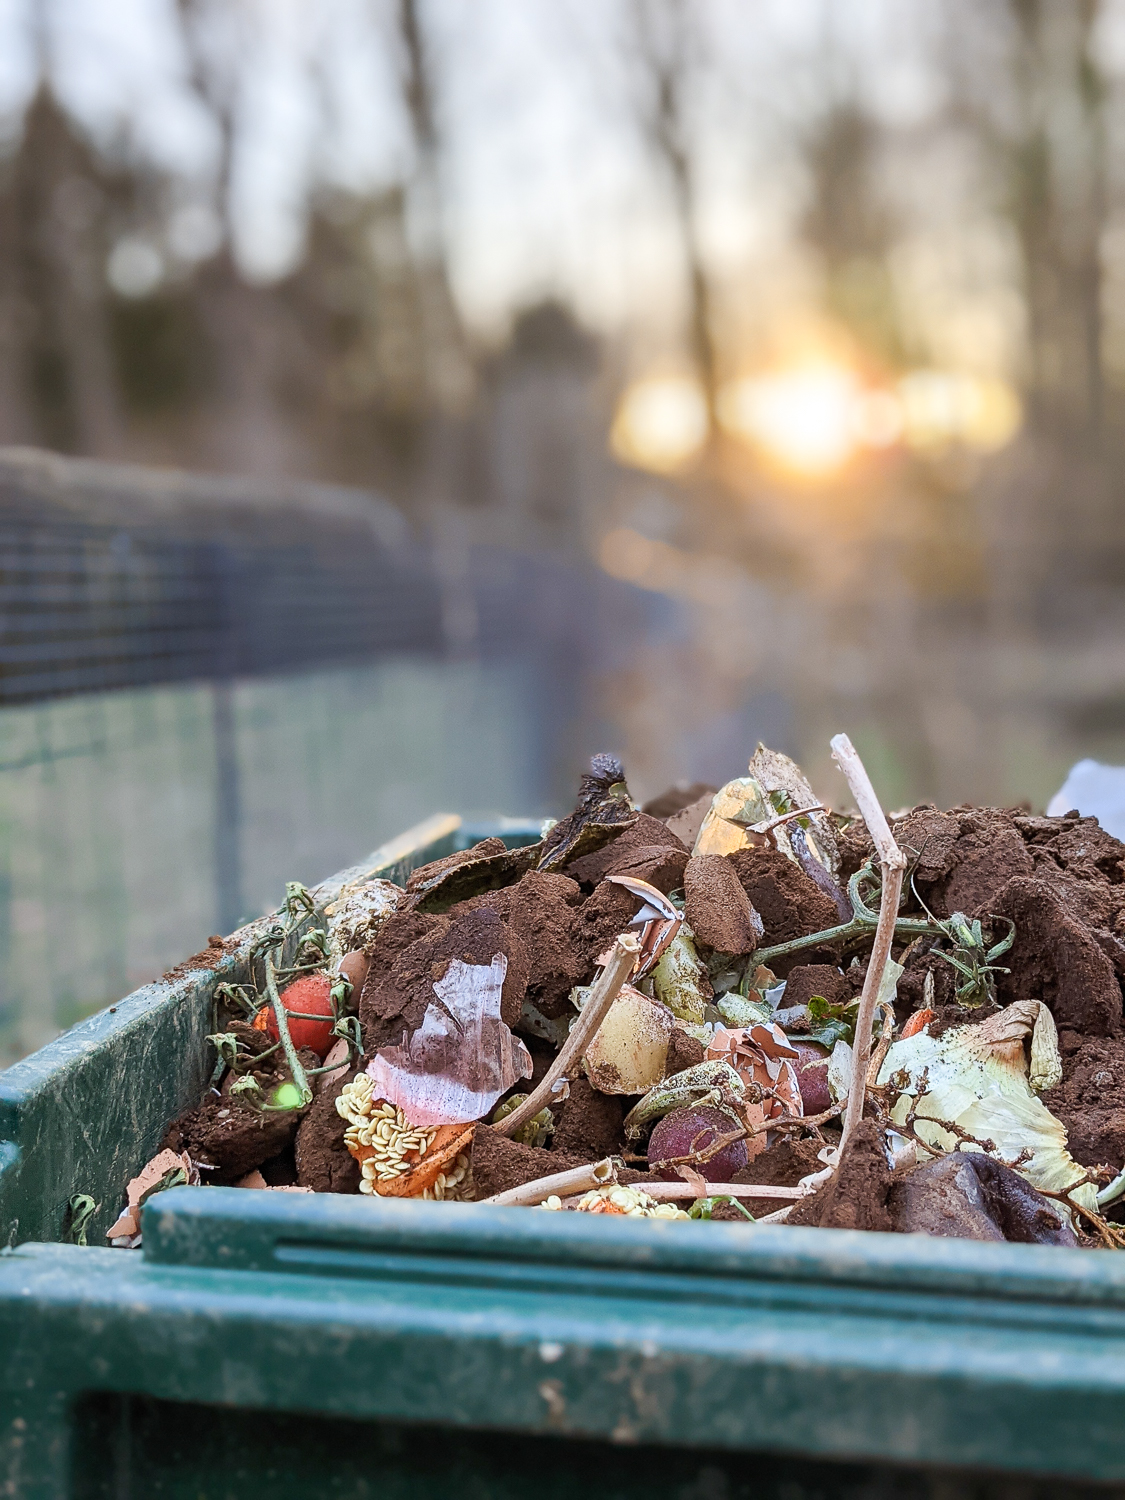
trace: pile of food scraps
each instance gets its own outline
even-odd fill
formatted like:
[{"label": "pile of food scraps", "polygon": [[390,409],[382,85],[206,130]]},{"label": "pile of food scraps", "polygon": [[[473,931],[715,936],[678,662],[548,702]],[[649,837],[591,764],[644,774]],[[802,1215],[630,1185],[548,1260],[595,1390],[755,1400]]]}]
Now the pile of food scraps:
[{"label": "pile of food scraps", "polygon": [[345,886],[321,917],[304,887],[291,885],[278,917],[255,931],[246,985],[217,985],[209,1086],[199,1102],[170,1123],[160,1152],[131,1182],[110,1242],[135,1247],[145,1198],[176,1183],[537,1207],[547,1211],[847,1228],[1084,1247],[1125,1246],[1125,1055],[1121,979],[1125,972],[1125,847],[1089,817],[1036,817],[1026,810],[922,805],[886,818],[851,743],[839,735],[832,746],[858,812],[830,812],[791,759],[759,746],[746,775],[719,789],[695,786],[637,807],[614,756],[594,756],[573,810],[529,846],[509,848],[497,837],[413,871],[403,888],[378,878]]}]

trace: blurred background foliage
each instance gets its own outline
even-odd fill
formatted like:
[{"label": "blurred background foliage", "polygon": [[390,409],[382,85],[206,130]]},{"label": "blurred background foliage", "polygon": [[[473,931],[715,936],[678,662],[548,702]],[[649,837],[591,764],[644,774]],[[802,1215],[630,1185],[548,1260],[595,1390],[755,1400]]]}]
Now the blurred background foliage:
[{"label": "blurred background foliage", "polygon": [[[1116,0],[602,0],[9,0],[0,10],[0,442],[101,458],[272,478],[334,480],[388,496],[438,558],[501,545],[573,559],[674,603],[684,624],[603,671],[593,691],[641,796],[676,780],[737,775],[759,735],[798,756],[829,797],[828,734],[849,729],[889,802],[1045,802],[1079,754],[1125,761],[1125,148],[1125,2]],[[455,657],[474,655],[472,610],[453,628]]]}]

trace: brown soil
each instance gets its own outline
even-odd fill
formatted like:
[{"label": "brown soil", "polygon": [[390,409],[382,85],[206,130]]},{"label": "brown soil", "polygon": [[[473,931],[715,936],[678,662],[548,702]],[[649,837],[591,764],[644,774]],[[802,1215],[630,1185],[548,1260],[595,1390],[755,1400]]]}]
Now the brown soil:
[{"label": "brown soil", "polygon": [[324,1089],[315,1099],[297,1132],[295,1147],[298,1183],[319,1192],[358,1193],[361,1178],[360,1165],[349,1153],[343,1142],[347,1123],[336,1110],[335,1103],[344,1085],[355,1076],[355,1070],[350,1068],[346,1075]]},{"label": "brown soil", "polygon": [[473,863],[481,859],[506,852],[506,846],[501,838],[491,836],[466,850],[456,852],[420,867],[411,873],[406,883],[406,890],[412,893],[436,879],[464,865]]},{"label": "brown soil", "polygon": [[1085,818],[1042,821],[1056,824],[1057,833],[1043,845],[1063,869],[1082,871],[1092,866],[1110,885],[1120,885],[1125,879],[1125,845],[1101,828],[1096,818]]},{"label": "brown soil", "polygon": [[882,1133],[874,1121],[864,1120],[857,1125],[834,1177],[811,1197],[799,1202],[789,1216],[788,1223],[797,1225],[875,1231],[891,1231],[894,1227],[888,1210],[891,1176],[883,1146]]},{"label": "brown soil", "polygon": [[[824,1164],[817,1157],[821,1144],[813,1140],[797,1140],[783,1138],[754,1157],[734,1177],[734,1182],[779,1186],[795,1186],[804,1177],[823,1169]],[[741,1199],[751,1214],[758,1219],[786,1205],[781,1200],[764,1199]]]},{"label": "brown soil", "polygon": [[501,999],[501,1017],[511,1027],[518,1022],[526,989],[529,967],[527,951],[520,937],[492,911],[484,908],[453,918],[423,918],[435,924],[386,963],[385,955],[395,954],[394,934],[387,931],[404,918],[391,917],[381,930],[361,997],[359,1011],[365,1046],[369,1053],[385,1045],[398,1044],[419,1026],[428,1006],[434,999],[433,983],[442,978],[454,957],[468,964],[488,965],[495,954],[502,953],[509,959]]},{"label": "brown soil", "polygon": [[1092,935],[1074,919],[1044,881],[1019,876],[1009,881],[990,905],[995,915],[1009,917],[1016,925],[1016,938],[1012,950],[1001,960],[1012,972],[999,978],[997,994],[1004,1004],[1019,999],[1039,999],[1048,1004],[1059,1027],[1069,1027],[1090,1035],[1116,1035],[1122,1028],[1122,994],[1113,966]]},{"label": "brown soil", "polygon": [[1125,1164],[1125,1041],[1101,1037],[1082,1038],[1071,1032],[1063,1032],[1060,1039],[1063,1056],[1063,1082],[1041,1096],[1044,1104],[1067,1128],[1070,1154],[1083,1166],[1110,1165],[1117,1171]]},{"label": "brown soil", "polygon": [[570,990],[584,979],[583,953],[577,937],[579,923],[576,908],[581,891],[574,881],[564,876],[528,872],[510,892],[510,924],[525,946],[528,958],[527,999],[550,1019],[566,1013]]},{"label": "brown soil", "polygon": [[621,886],[603,882],[578,909],[576,938],[582,958],[582,968],[585,982],[591,977],[598,957],[620,933],[624,932],[640,906],[640,901]]},{"label": "brown soil", "polygon": [[781,1004],[788,1010],[797,1006],[807,1005],[812,996],[821,996],[832,1004],[842,1003],[851,999],[851,989],[841,971],[831,964],[801,964],[790,970]]},{"label": "brown soil", "polygon": [[294,1145],[292,1141],[279,1153],[261,1164],[258,1170],[269,1187],[291,1186],[297,1184],[297,1172]]},{"label": "brown soil", "polygon": [[840,883],[845,888],[850,877],[874,856],[874,847],[869,833],[861,818],[857,818],[838,838],[837,843],[840,856]]},{"label": "brown soil", "polygon": [[[751,903],[762,919],[764,932],[759,945],[770,946],[837,925],[839,916],[834,903],[798,866],[776,850],[762,847],[752,847],[724,856],[732,865]],[[811,955],[805,952],[771,966],[782,977],[792,968],[808,962]]]},{"label": "brown soil", "polygon": [[237,951],[239,944],[236,938],[223,938],[216,935],[208,939],[208,947],[175,965],[162,975],[163,980],[170,983],[180,979],[193,970],[204,969],[215,970],[226,956]]},{"label": "brown soil", "polygon": [[954,912],[987,915],[1003,887],[1014,877],[1029,877],[1035,872],[1032,858],[1016,829],[996,816],[983,814],[961,818],[962,832],[953,850],[954,867],[948,877],[929,885],[916,878],[916,883],[928,906],[938,917],[948,917]]},{"label": "brown soil", "polygon": [[665,845],[643,845],[628,848],[610,864],[607,874],[622,875],[647,881],[666,895],[683,887],[684,873],[689,857],[686,850]]},{"label": "brown soil", "polygon": [[595,1090],[584,1077],[571,1081],[569,1097],[556,1112],[556,1129],[551,1144],[552,1157],[575,1156],[584,1161],[593,1161],[622,1152],[624,1141],[623,1120],[632,1101],[623,1097],[607,1095]]},{"label": "brown soil", "polygon": [[935,954],[918,947],[912,952],[906,962],[905,971],[898,981],[896,993],[896,1008],[900,1018],[905,1019],[906,1014],[924,1007],[926,974],[933,973],[933,986],[931,1007],[935,1009],[954,1005],[957,980],[956,972],[948,962]]},{"label": "brown soil", "polygon": [[542,1177],[583,1165],[595,1159],[589,1156],[523,1145],[499,1134],[489,1126],[478,1123],[474,1132],[472,1150],[472,1169],[476,1198],[485,1198]]},{"label": "brown soil", "polygon": [[[950,874],[956,862],[954,851],[961,832],[960,822],[956,817],[940,812],[931,804],[921,804],[893,824],[894,837],[913,867],[915,879],[920,885],[942,880]],[[868,838],[867,849],[869,854],[872,847]]]},{"label": "brown soil", "polygon": [[678,1026],[674,1026],[671,1034],[665,1064],[665,1077],[671,1076],[696,1065],[704,1060],[705,1048],[700,1041],[683,1030]]},{"label": "brown soil", "polygon": [[671,788],[643,805],[642,811],[646,814],[664,821],[704,797],[713,797],[718,788],[702,783],[694,783],[690,785],[680,784]]},{"label": "brown soil", "polygon": [[612,868],[640,849],[665,848],[688,853],[685,847],[659,819],[641,813],[625,828],[601,847],[570,862],[565,869],[566,874],[585,885],[596,886]]},{"label": "brown soil", "polygon": [[758,941],[754,910],[730,860],[720,854],[689,858],[684,875],[685,917],[697,939],[717,952],[743,955],[752,952]]},{"label": "brown soil", "polygon": [[[259,1111],[238,1097],[209,1092],[198,1106],[180,1116],[167,1130],[161,1148],[186,1153],[203,1169],[201,1174],[205,1182],[216,1184],[231,1183],[276,1156],[292,1142],[304,1111]],[[299,1055],[306,1068],[318,1067],[318,1058],[304,1049]],[[287,1075],[279,1071],[269,1075],[266,1081],[271,1087]]]}]

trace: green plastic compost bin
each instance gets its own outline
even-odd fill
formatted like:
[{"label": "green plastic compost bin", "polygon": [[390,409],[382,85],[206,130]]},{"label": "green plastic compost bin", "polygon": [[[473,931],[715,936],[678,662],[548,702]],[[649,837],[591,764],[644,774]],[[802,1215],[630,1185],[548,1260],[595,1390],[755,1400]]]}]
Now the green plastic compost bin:
[{"label": "green plastic compost bin", "polygon": [[[1055,1496],[1125,1491],[1125,1257],[1113,1254],[772,1226],[634,1220],[354,1197],[177,1187],[145,1205],[142,1251],[100,1248],[128,1179],[157,1148],[166,1124],[204,1088],[214,984],[243,977],[253,926],[220,967],[145,986],[0,1076],[0,1493],[6,1496],[369,1497],[521,1500],[573,1496],[723,1500],[736,1497]],[[345,880],[371,872],[402,880],[412,867],[495,832],[514,846],[537,837],[531,823],[468,827],[451,817],[433,819],[314,892],[321,907]],[[81,1191],[97,1200],[88,1249],[67,1243],[68,1198]]]}]

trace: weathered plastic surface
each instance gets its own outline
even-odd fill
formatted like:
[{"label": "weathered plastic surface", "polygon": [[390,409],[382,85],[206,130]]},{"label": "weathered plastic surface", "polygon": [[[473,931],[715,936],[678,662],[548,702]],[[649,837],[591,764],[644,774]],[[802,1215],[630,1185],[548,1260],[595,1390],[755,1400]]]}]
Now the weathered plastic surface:
[{"label": "weathered plastic surface", "polygon": [[[733,1497],[1075,1496],[1086,1487],[980,1477],[982,1470],[1125,1482],[1125,1258],[1113,1254],[777,1227],[596,1219],[523,1210],[195,1188],[161,1194],[145,1207],[143,1253],[27,1242],[0,1255],[0,1494],[23,1496],[410,1496],[600,1495],[718,1500]],[[67,1195],[78,1188],[118,1200],[123,1185],[203,1078],[165,1080],[168,1056],[186,1055],[210,1027],[210,988],[238,965],[141,992],[0,1077],[7,1143],[0,1206],[20,1238],[58,1239]],[[398,870],[473,837],[450,820],[420,850],[392,849]],[[961,1466],[954,1476],[930,1476],[925,1465]]]}]

